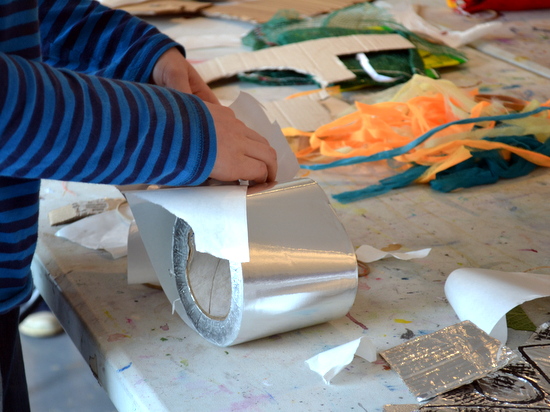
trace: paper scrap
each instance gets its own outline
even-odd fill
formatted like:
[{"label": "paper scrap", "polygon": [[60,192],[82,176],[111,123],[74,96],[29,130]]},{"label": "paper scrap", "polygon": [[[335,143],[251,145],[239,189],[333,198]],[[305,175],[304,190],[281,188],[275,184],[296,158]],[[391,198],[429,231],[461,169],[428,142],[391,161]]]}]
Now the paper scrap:
[{"label": "paper scrap", "polygon": [[191,35],[186,35],[174,36],[173,39],[185,47],[186,51],[200,49],[223,47],[242,47],[241,35],[224,33],[222,34],[213,34]]},{"label": "paper scrap", "polygon": [[193,13],[210,6],[211,3],[200,1],[170,0],[97,0],[102,4],[110,8],[120,8],[132,14],[141,15],[147,15],[180,13],[184,12]]},{"label": "paper scrap", "polygon": [[403,252],[393,252],[383,251],[375,248],[369,245],[362,245],[357,249],[356,254],[358,260],[365,263],[373,262],[384,258],[388,256],[392,256],[398,259],[403,260],[408,260],[427,257],[432,248],[428,248],[415,251]]},{"label": "paper scrap", "polygon": [[339,98],[331,96],[324,91],[327,89],[321,89],[321,91],[287,99],[281,100],[268,101],[262,103],[268,114],[283,128],[291,127],[301,131],[315,131],[320,127],[334,120],[345,110],[347,110],[352,106]]},{"label": "paper scrap", "polygon": [[[64,238],[88,248],[97,250],[101,249],[110,253],[114,260],[127,255],[127,244],[128,236],[131,220],[126,216],[121,214],[120,210],[113,210],[90,216],[70,224],[57,231],[55,235]],[[129,207],[126,213],[129,213]]]},{"label": "paper scrap", "polygon": [[507,341],[506,313],[515,307],[525,302],[542,297],[550,296],[550,275],[518,272],[507,272],[485,269],[463,268],[453,271],[449,276],[445,284],[445,293],[447,298],[460,320],[470,320],[487,333],[503,342]]},{"label": "paper scrap", "polygon": [[354,356],[359,356],[370,362],[376,361],[376,350],[372,341],[365,337],[362,337],[326,351],[314,356],[306,361],[311,370],[320,374],[326,384],[330,384],[330,381],[343,369],[352,362]]},{"label": "paper scrap", "polygon": [[402,344],[382,352],[381,355],[401,377],[419,402],[425,401],[439,394],[452,390],[481,378],[501,368],[518,357],[512,351],[477,327],[471,321],[466,321],[447,327],[433,333],[414,338]]},{"label": "paper scrap", "polygon": [[198,64],[194,66],[204,80],[208,83],[218,79],[231,77],[243,72],[268,69],[277,70],[290,69],[300,73],[311,74],[316,82],[325,87],[332,84],[356,78],[355,74],[346,67],[338,57],[343,55],[390,50],[400,50],[414,48],[413,44],[405,38],[397,34],[363,34],[315,39],[281,46],[268,48],[250,52],[237,53],[219,57]]},{"label": "paper scrap", "polygon": [[136,4],[144,2],[148,0],[98,0],[100,3],[108,7],[113,8],[117,8],[125,5],[132,4]]}]

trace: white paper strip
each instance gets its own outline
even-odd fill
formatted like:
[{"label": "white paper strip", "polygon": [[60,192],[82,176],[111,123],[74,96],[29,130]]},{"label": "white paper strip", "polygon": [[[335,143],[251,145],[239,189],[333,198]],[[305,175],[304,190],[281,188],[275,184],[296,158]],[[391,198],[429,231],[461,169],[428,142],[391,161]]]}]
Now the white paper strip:
[{"label": "white paper strip", "polygon": [[357,249],[356,254],[358,260],[365,263],[373,262],[384,258],[388,256],[392,256],[398,259],[403,260],[408,260],[418,258],[423,258],[427,256],[431,250],[431,248],[428,248],[416,251],[402,252],[388,252],[377,249],[369,245],[362,245]]},{"label": "white paper strip", "polygon": [[461,268],[452,272],[445,283],[445,295],[461,321],[469,320],[485,332],[504,343],[507,341],[506,313],[515,307],[525,302],[538,298],[550,296],[550,275],[518,272],[507,272],[484,269]]}]

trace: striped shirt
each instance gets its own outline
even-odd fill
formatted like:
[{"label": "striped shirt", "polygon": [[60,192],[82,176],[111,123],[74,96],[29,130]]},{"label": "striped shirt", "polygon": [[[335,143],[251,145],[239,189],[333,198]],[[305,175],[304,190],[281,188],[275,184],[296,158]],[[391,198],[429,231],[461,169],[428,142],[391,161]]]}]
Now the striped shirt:
[{"label": "striped shirt", "polygon": [[156,61],[168,48],[180,46],[144,22],[123,12],[109,9],[91,0],[0,0],[0,313],[8,311],[27,299],[32,290],[30,265],[36,244],[40,178],[111,184],[148,183],[170,185],[193,185],[203,183],[212,170],[216,155],[215,131],[212,118],[203,102],[195,96],[147,84]]}]

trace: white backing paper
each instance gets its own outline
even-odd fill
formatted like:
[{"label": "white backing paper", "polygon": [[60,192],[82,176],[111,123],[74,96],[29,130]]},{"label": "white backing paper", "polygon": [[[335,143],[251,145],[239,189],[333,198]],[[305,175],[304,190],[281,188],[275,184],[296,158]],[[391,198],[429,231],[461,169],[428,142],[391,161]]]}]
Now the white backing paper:
[{"label": "white backing paper", "polygon": [[217,257],[237,262],[249,262],[248,234],[246,212],[246,186],[232,185],[224,186],[209,186],[154,190],[134,192],[136,196],[151,203],[161,206],[176,216],[186,221],[194,229],[196,249],[201,252],[210,254]]},{"label": "white backing paper", "polygon": [[128,250],[127,273],[128,284],[142,284],[146,283],[155,284],[159,284],[158,278],[150,260],[145,246],[143,242],[135,221],[130,226],[128,237]]},{"label": "white backing paper", "polygon": [[484,269],[461,268],[452,272],[445,283],[445,295],[461,321],[469,320],[488,334],[505,344],[507,340],[506,313],[515,307],[525,302],[542,297],[550,296],[550,275],[518,272],[507,272]]}]

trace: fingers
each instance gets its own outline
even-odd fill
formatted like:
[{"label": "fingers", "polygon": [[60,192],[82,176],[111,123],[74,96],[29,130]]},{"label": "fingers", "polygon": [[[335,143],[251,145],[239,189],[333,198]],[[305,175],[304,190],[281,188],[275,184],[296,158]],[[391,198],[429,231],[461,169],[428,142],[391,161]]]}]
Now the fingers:
[{"label": "fingers", "polygon": [[213,118],[216,131],[218,154],[210,177],[221,181],[250,180],[259,183],[272,182],[276,179],[277,169],[277,159],[275,151],[264,137],[249,128],[236,118],[232,110],[222,106],[212,90],[208,86],[200,76],[196,70],[177,49],[173,48],[166,51],[157,61],[153,69],[151,80],[154,84],[195,95],[205,102]]},{"label": "fingers", "polygon": [[196,95],[203,100],[207,102],[216,104],[220,104],[218,99],[212,90],[204,81],[193,66],[186,60],[188,66],[187,70],[188,70],[189,83],[191,86],[191,92]]},{"label": "fingers", "polygon": [[236,172],[240,176],[239,180],[245,180],[252,181],[256,183],[268,183],[268,170],[266,164],[263,162],[253,158],[244,158],[238,166]]},{"label": "fingers", "polygon": [[206,102],[214,121],[217,141],[217,157],[210,177],[223,181],[249,180],[261,183],[275,181],[277,172],[277,156],[275,150],[271,147],[266,139],[248,127],[234,116],[233,111],[226,107]]},{"label": "fingers", "polygon": [[274,149],[269,144],[266,139],[249,129],[254,134],[249,138],[246,155],[247,156],[265,165],[265,177],[260,180],[254,179],[248,179],[253,180],[258,183],[271,182],[276,179],[277,169],[277,155]]},{"label": "fingers", "polygon": [[262,183],[253,185],[249,185],[247,190],[247,194],[250,195],[262,192],[267,190],[275,186],[276,182],[271,182],[269,183]]},{"label": "fingers", "polygon": [[218,152],[215,164],[210,177],[223,181],[245,180],[252,181],[256,183],[263,183],[275,181],[277,170],[277,159],[275,151],[268,145],[257,142],[246,138],[241,142],[233,141],[232,144],[222,138],[218,146]]},{"label": "fingers", "polygon": [[216,104],[220,104],[214,93],[203,80],[196,70],[182,54],[175,48],[171,48],[164,53],[158,60],[153,69],[151,78],[151,82],[157,85],[174,89],[184,93],[195,94],[204,101]]}]

